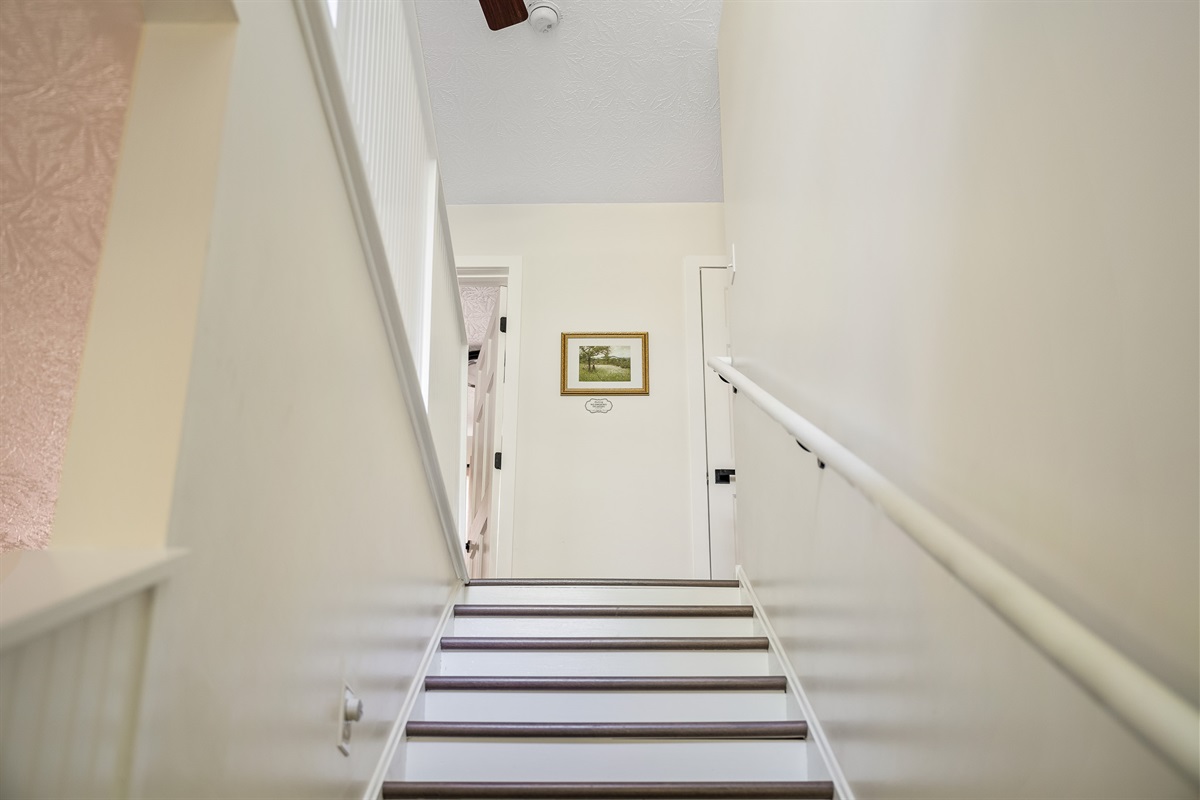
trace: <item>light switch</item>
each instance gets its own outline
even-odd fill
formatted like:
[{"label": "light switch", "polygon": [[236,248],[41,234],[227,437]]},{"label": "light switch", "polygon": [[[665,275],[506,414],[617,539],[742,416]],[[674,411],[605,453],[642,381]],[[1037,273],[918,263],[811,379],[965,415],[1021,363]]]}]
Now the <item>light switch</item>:
[{"label": "light switch", "polygon": [[348,685],[344,685],[339,719],[340,739],[338,746],[339,751],[348,757],[350,750],[350,742],[352,733],[351,724],[361,720],[363,716],[363,704]]}]

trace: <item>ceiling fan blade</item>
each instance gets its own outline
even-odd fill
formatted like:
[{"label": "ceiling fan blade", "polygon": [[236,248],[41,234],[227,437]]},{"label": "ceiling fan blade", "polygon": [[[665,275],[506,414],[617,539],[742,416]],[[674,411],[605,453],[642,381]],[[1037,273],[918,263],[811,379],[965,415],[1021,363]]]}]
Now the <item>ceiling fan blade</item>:
[{"label": "ceiling fan blade", "polygon": [[524,0],[479,0],[490,30],[498,31],[510,26],[518,24],[528,19],[528,12]]}]

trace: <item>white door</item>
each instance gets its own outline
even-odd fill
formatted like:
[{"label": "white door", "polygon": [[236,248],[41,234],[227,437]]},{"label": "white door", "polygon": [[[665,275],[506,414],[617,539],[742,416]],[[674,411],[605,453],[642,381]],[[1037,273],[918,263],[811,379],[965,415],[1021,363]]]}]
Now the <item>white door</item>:
[{"label": "white door", "polygon": [[706,363],[709,357],[730,355],[730,343],[727,319],[727,295],[730,285],[731,271],[723,268],[701,268],[701,317],[704,371],[705,425],[708,493],[710,567],[712,579],[733,579],[736,567],[735,518],[736,483],[732,437],[732,390]]},{"label": "white door", "polygon": [[507,287],[500,287],[495,309],[477,361],[478,369],[471,416],[472,426],[468,504],[469,522],[466,532],[471,578],[492,577],[496,570],[495,526],[498,515],[500,473],[502,469],[502,449],[503,387],[505,363],[504,343],[506,338],[501,328],[501,321],[506,317],[507,301]]}]

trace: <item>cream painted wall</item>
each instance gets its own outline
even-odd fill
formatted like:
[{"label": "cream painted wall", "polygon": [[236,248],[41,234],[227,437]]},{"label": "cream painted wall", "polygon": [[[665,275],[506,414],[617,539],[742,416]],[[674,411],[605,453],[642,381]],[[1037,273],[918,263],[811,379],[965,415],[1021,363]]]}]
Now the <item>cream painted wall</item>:
[{"label": "cream painted wall", "polygon": [[[1198,380],[1197,7],[1195,3],[729,3],[725,6],[720,51],[727,237],[737,246],[739,273],[732,300],[732,341],[738,367],[836,437],[1193,701],[1198,692],[1198,384]],[[753,405],[737,401],[740,552],[860,798],[1196,797],[1187,786],[831,472],[823,472]]]},{"label": "cream painted wall", "polygon": [[207,249],[235,26],[217,22],[200,24],[149,22],[143,26],[142,42],[80,372],[54,519],[54,547],[157,547],[165,541],[202,277]]},{"label": "cream painted wall", "polygon": [[[291,2],[238,2],[240,16],[171,516],[169,542],[192,553],[157,599],[134,783],[135,798],[360,798],[455,580],[337,163]],[[338,753],[338,712],[344,680],[365,700],[365,719],[355,727],[350,757]]]},{"label": "cream painted wall", "polygon": [[[685,380],[684,370],[682,262],[685,256],[721,252],[723,242],[720,204],[560,205],[455,206],[449,209],[456,256],[521,256],[524,282],[520,406],[518,412],[519,462],[516,469],[513,575],[532,577],[691,577]],[[586,412],[583,396],[560,397],[560,333],[575,331],[648,331],[650,348],[650,395],[612,398],[615,407],[607,415]]]}]

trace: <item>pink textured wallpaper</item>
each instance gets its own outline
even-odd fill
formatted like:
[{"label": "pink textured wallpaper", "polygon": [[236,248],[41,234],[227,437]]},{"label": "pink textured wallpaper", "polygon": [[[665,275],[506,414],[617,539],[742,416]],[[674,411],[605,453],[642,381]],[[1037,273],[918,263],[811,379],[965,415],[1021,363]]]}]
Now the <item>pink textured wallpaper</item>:
[{"label": "pink textured wallpaper", "polygon": [[48,545],[97,268],[99,263],[141,30],[139,0],[0,0],[0,551]]}]

